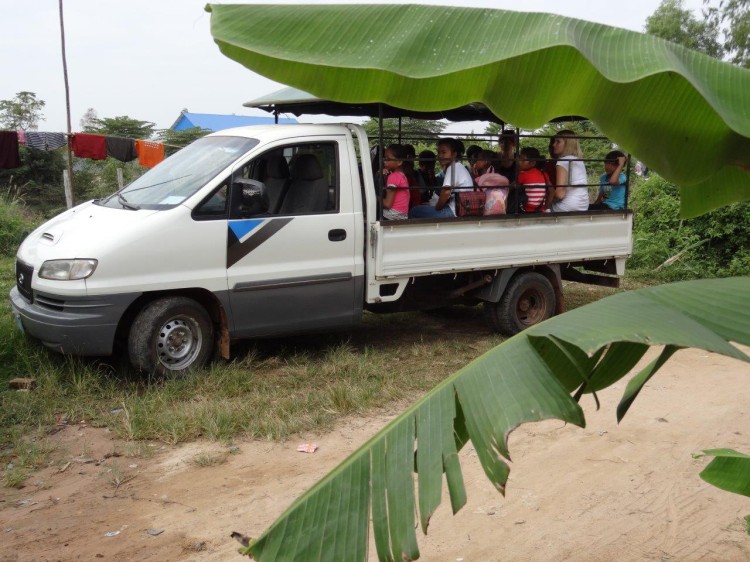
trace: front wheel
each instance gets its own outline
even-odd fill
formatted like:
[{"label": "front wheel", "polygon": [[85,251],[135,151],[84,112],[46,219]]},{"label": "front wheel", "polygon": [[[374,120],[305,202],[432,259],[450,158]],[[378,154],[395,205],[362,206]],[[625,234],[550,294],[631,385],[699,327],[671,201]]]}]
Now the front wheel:
[{"label": "front wheel", "polygon": [[194,300],[184,297],[167,297],[150,302],[138,314],[130,329],[128,340],[128,350],[131,363],[137,370],[164,375],[181,375],[202,367],[210,356],[213,346],[213,326],[210,318],[205,309]]},{"label": "front wheel", "polygon": [[553,315],[556,307],[556,301],[554,289],[548,278],[539,273],[527,271],[519,273],[512,278],[498,303],[484,302],[485,317],[491,329],[507,336],[512,336],[529,327],[544,321]]}]

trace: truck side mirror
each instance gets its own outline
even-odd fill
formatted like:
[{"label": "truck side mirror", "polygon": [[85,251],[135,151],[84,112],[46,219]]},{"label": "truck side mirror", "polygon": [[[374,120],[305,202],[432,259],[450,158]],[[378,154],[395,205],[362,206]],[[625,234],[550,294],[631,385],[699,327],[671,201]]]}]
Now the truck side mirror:
[{"label": "truck side mirror", "polygon": [[232,206],[235,211],[234,216],[242,218],[264,214],[268,212],[269,206],[269,201],[266,187],[264,183],[253,179],[240,178],[233,181],[232,186]]}]

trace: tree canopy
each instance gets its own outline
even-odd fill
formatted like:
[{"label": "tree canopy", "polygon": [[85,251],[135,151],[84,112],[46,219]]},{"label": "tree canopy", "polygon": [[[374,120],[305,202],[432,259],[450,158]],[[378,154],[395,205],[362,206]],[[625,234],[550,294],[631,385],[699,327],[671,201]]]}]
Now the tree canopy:
[{"label": "tree canopy", "polygon": [[645,29],[647,33],[673,42],[683,46],[732,63],[750,69],[750,0],[720,0],[716,6],[713,0],[704,0],[704,8],[700,18],[684,7],[684,0],[663,0],[656,11],[647,18]]},{"label": "tree canopy", "polygon": [[181,131],[177,131],[170,129],[159,130],[156,135],[159,141],[165,144],[165,155],[169,156],[196,140],[210,133],[210,130],[199,127],[193,127]]},{"label": "tree canopy", "polygon": [[718,39],[718,20],[698,20],[692,12],[684,7],[684,0],[663,0],[652,16],[647,17],[645,29],[648,34],[665,39],[716,58],[722,58],[724,50]]},{"label": "tree canopy", "polygon": [[704,0],[705,8],[703,12],[704,17],[707,18],[708,24],[721,30],[722,36],[723,58],[734,64],[750,69],[750,0],[721,0],[718,6],[711,6],[710,0]]},{"label": "tree canopy", "polygon": [[155,123],[148,121],[144,121],[132,118],[128,116],[118,116],[111,118],[90,118],[84,127],[84,132],[116,136],[135,139],[149,139],[154,133],[155,127]]},{"label": "tree canopy", "polygon": [[23,91],[17,93],[13,99],[7,100],[0,100],[0,127],[9,129],[37,130],[39,121],[44,119],[42,111],[46,101],[37,99],[35,92]]}]

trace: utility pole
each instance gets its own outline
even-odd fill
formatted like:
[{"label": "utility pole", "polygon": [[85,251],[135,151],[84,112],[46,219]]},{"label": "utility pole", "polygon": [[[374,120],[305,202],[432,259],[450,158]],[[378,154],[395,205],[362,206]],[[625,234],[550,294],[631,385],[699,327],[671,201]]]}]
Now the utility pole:
[{"label": "utility pole", "polygon": [[69,87],[68,78],[66,56],[63,13],[63,0],[59,0],[59,10],[63,69],[66,100],[67,120],[67,137],[68,181],[65,187],[66,200],[69,208],[75,205],[73,194],[73,165],[72,142],[72,134]]}]

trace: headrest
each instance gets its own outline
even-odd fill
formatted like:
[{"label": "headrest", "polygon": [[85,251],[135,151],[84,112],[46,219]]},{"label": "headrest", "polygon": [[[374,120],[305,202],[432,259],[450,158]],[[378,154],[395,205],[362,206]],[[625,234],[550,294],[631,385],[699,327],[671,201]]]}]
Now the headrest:
[{"label": "headrest", "polygon": [[323,177],[323,173],[318,160],[314,154],[301,154],[294,160],[293,173],[295,178],[305,180],[316,180]]},{"label": "headrest", "polygon": [[285,179],[289,178],[289,169],[287,161],[283,156],[277,155],[272,155],[267,159],[266,170],[267,177],[279,179]]}]

